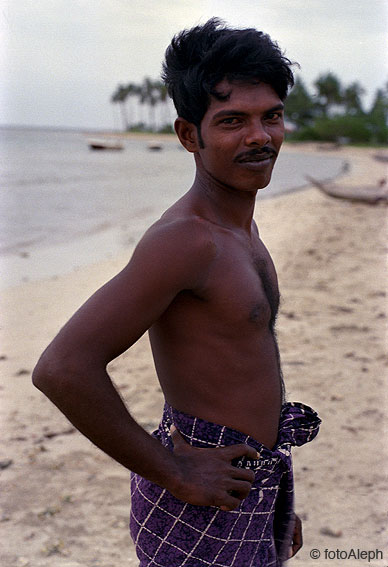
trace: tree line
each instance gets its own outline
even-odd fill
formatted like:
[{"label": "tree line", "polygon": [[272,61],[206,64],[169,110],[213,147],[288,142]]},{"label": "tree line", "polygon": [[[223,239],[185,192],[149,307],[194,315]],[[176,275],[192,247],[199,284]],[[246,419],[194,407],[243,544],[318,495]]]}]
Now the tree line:
[{"label": "tree line", "polygon": [[[363,97],[366,89],[357,81],[345,86],[334,73],[329,72],[320,75],[313,84],[315,90],[311,93],[300,76],[296,77],[295,84],[286,101],[286,117],[289,124],[288,131],[288,139],[301,140],[311,140],[335,142],[340,141],[367,144],[388,144],[388,82],[375,92],[371,108],[367,111],[363,105]],[[140,84],[132,83],[118,85],[111,98],[111,102],[119,105],[124,131],[157,131],[172,132],[172,108],[166,87],[161,80],[154,80],[146,76]]]},{"label": "tree line", "polygon": [[122,123],[124,131],[164,131],[166,132],[173,131],[172,126],[171,106],[167,88],[161,80],[154,80],[146,76],[140,84],[132,83],[128,83],[127,85],[119,84],[111,97],[111,102],[119,105]]},{"label": "tree line", "polygon": [[388,82],[381,88],[376,90],[371,107],[368,111],[363,107],[362,97],[365,93],[363,86],[357,81],[347,85],[342,85],[339,79],[335,74],[329,72],[319,76],[313,84],[315,91],[310,93],[301,77],[296,78],[295,84],[286,101],[286,112],[287,118],[295,127],[288,138],[299,140],[315,140],[337,142],[342,140],[346,142],[366,144],[388,144]]}]

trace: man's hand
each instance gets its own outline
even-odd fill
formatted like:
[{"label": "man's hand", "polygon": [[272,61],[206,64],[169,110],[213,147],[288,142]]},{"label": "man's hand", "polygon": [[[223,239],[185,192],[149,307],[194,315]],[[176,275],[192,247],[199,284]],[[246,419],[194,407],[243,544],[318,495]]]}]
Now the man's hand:
[{"label": "man's hand", "polygon": [[230,463],[233,459],[245,456],[252,459],[258,458],[257,450],[247,445],[239,444],[218,448],[196,448],[187,443],[174,426],[170,429],[174,447],[174,452],[179,472],[174,486],[170,490],[174,496],[193,505],[206,506],[216,506],[225,511],[235,510],[242,500],[248,496],[255,477],[253,470],[235,467]]},{"label": "man's hand", "polygon": [[301,548],[303,545],[302,526],[302,522],[300,518],[295,514],[295,521],[292,545],[290,549],[289,555],[289,559],[293,557]]}]

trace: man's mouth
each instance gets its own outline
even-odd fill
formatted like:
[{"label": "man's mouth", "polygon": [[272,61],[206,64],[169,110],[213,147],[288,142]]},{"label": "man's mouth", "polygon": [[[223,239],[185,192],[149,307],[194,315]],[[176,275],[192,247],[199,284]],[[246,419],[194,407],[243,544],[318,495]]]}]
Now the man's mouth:
[{"label": "man's mouth", "polygon": [[246,152],[237,155],[234,161],[240,163],[252,163],[265,161],[276,158],[277,154],[274,150],[268,148],[264,150],[259,151],[257,150],[253,150]]},{"label": "man's mouth", "polygon": [[238,160],[239,163],[249,163],[265,161],[271,158],[271,156],[267,154],[260,156],[255,156],[243,158]]}]

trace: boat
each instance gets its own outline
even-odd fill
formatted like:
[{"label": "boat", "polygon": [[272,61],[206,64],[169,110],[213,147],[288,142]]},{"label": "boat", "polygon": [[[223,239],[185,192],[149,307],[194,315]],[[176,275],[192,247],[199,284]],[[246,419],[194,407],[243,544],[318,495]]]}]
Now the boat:
[{"label": "boat", "polygon": [[325,194],[331,197],[367,203],[371,204],[388,203],[388,190],[385,179],[380,180],[376,185],[370,185],[352,186],[340,185],[333,183],[327,183],[318,181],[310,176],[306,176],[306,179]]},{"label": "boat", "polygon": [[163,146],[159,141],[152,141],[152,140],[148,142],[147,147],[149,150],[153,151],[157,151],[162,150]]},{"label": "boat", "polygon": [[88,142],[89,148],[92,150],[104,150],[115,151],[124,149],[124,145],[121,141],[117,139],[101,138],[97,138],[93,139],[89,139]]},{"label": "boat", "polygon": [[385,163],[388,162],[388,154],[386,153],[377,153],[373,156],[375,160],[380,161]]}]

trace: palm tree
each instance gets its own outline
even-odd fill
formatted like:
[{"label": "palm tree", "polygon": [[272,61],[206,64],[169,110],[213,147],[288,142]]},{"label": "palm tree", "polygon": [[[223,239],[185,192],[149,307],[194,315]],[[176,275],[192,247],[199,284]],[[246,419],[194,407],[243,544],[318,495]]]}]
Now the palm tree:
[{"label": "palm tree", "polygon": [[368,115],[368,120],[372,131],[373,141],[379,143],[388,144],[388,81],[383,88],[376,91],[375,97],[370,111]]},{"label": "palm tree", "polygon": [[345,107],[346,112],[352,115],[361,114],[363,113],[361,98],[361,96],[365,93],[365,89],[357,82],[355,82],[350,85],[346,87],[343,93],[343,103]]},{"label": "palm tree", "polygon": [[125,103],[128,93],[127,87],[123,85],[119,84],[116,90],[113,94],[111,98],[111,103],[118,103],[120,106],[121,113],[123,124],[123,128],[125,132],[129,129],[129,125],[127,113]]},{"label": "palm tree", "polygon": [[142,84],[141,84],[139,93],[140,95],[140,104],[145,104],[149,105],[149,121],[151,129],[155,129],[156,126],[155,121],[155,107],[158,101],[158,88],[157,83],[148,77],[145,77]]},{"label": "palm tree", "polygon": [[161,126],[165,128],[167,126],[171,126],[171,116],[170,111],[168,90],[166,86],[161,80],[155,82],[155,86],[158,90],[158,102],[161,106],[161,122],[162,122]]},{"label": "palm tree", "polygon": [[304,83],[300,77],[296,77],[295,83],[293,88],[286,100],[286,111],[288,118],[299,127],[305,126],[312,122],[314,115],[314,103]]},{"label": "palm tree", "polygon": [[[127,95],[129,99],[133,97],[140,97],[141,90],[140,86],[134,83],[129,83],[126,88],[127,90]],[[134,113],[134,109],[132,104],[132,116]],[[132,119],[132,123],[133,125],[133,121]]]},{"label": "palm tree", "polygon": [[332,106],[341,104],[343,100],[342,93],[342,88],[339,80],[333,73],[329,72],[319,76],[314,84],[318,92],[318,107],[324,116],[328,115],[330,107]]}]

